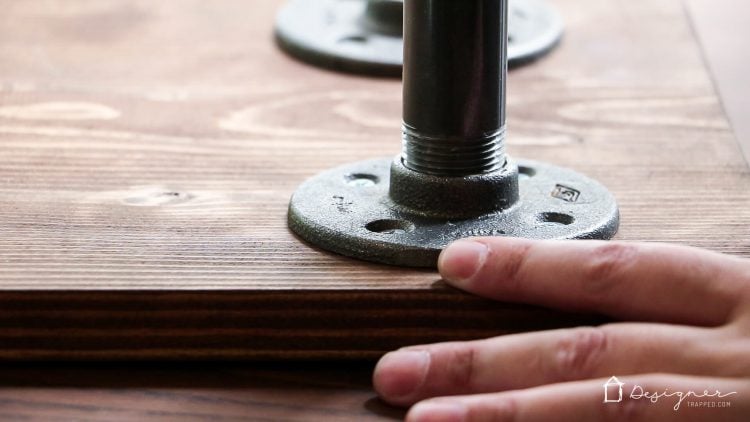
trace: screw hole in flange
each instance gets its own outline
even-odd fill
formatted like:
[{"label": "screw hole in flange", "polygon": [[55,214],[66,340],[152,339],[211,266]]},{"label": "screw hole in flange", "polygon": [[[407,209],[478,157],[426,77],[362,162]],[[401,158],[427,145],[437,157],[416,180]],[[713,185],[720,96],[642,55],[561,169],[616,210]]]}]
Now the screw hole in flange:
[{"label": "screw hole in flange", "polygon": [[345,177],[346,184],[350,186],[357,187],[370,187],[376,185],[380,181],[379,177],[371,174],[359,173],[352,174],[347,174]]},{"label": "screw hole in flange", "polygon": [[368,37],[364,35],[350,35],[341,38],[337,41],[340,43],[361,43],[359,44],[365,43],[368,41]]},{"label": "screw hole in flange", "polygon": [[523,166],[519,166],[518,168],[519,174],[519,179],[526,179],[534,177],[536,174],[536,170],[530,167]]},{"label": "screw hole in flange", "polygon": [[382,234],[404,234],[413,231],[415,227],[413,223],[403,220],[385,219],[383,220],[377,220],[369,223],[364,227],[370,232]]},{"label": "screw hole in flange", "polygon": [[539,215],[539,219],[541,222],[548,223],[563,225],[570,225],[575,222],[575,218],[571,215],[553,212],[547,212]]}]

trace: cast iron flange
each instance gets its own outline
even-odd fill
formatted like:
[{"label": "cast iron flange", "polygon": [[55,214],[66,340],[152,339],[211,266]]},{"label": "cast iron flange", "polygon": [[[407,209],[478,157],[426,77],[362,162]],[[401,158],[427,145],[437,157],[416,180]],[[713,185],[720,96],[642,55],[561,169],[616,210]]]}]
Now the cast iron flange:
[{"label": "cast iron flange", "polygon": [[[290,54],[306,62],[323,67],[360,74],[397,77],[401,77],[403,58],[403,0],[289,0],[277,17],[276,34],[279,45]],[[523,64],[547,53],[559,42],[563,33],[562,20],[557,12],[543,0],[510,0],[508,59],[511,66]]]},{"label": "cast iron flange", "polygon": [[[395,160],[388,159],[370,160],[342,166],[323,173],[303,183],[292,198],[289,211],[289,227],[302,238],[324,249],[363,260],[402,266],[421,267],[435,267],[440,251],[450,243],[461,238],[480,236],[506,236],[545,239],[608,239],[615,235],[618,227],[618,208],[612,195],[599,183],[571,170],[533,161],[519,161],[516,176],[520,197],[516,203],[501,211],[491,212],[470,218],[448,218],[439,215],[429,216],[396,203],[389,194],[392,166],[399,168],[396,172],[409,171],[402,167],[400,155]],[[482,200],[467,192],[444,205],[462,208]]]},{"label": "cast iron flange", "polygon": [[402,153],[394,159],[371,160],[347,165],[325,172],[303,183],[291,199],[288,218],[290,228],[302,238],[325,249],[364,260],[403,266],[434,267],[441,249],[457,239],[478,236],[509,236],[545,239],[608,239],[615,235],[619,224],[619,214],[615,199],[602,185],[574,171],[535,161],[520,161],[516,164],[505,152],[505,95],[508,7],[507,0],[405,0]]}]

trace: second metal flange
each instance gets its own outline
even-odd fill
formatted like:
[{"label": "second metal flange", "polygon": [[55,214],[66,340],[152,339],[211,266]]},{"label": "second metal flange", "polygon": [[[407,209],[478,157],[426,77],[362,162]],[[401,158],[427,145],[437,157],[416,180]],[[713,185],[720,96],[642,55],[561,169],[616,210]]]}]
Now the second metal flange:
[{"label": "second metal flange", "polygon": [[[480,236],[508,236],[541,239],[607,239],[615,235],[619,224],[619,213],[615,199],[604,186],[591,179],[571,170],[535,161],[520,161],[517,168],[518,176],[519,201],[507,209],[472,218],[456,219],[422,215],[395,203],[389,195],[391,172],[400,172],[401,160],[399,156],[395,161],[388,159],[370,160],[342,166],[325,172],[305,182],[297,191],[291,200],[288,217],[290,228],[308,242],[337,253],[364,260],[403,266],[420,267],[435,267],[440,251],[451,242],[462,238]],[[467,193],[461,200],[465,202],[480,200]]]},{"label": "second metal flange", "polygon": [[[289,0],[279,13],[276,25],[276,35],[280,46],[292,55],[311,64],[332,69],[362,74],[399,77],[402,71],[403,55],[402,23],[403,0]],[[562,19],[554,9],[543,0],[510,0],[508,58],[510,66],[518,65],[544,55],[558,43],[563,33]]]}]

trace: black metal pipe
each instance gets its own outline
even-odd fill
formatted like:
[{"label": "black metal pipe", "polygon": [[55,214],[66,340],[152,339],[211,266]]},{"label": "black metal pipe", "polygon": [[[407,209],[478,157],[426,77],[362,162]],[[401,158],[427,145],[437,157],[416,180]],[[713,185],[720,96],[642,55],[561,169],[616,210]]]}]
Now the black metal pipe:
[{"label": "black metal pipe", "polygon": [[508,0],[404,0],[403,146],[402,159],[406,167],[417,172],[440,176],[465,176],[489,173],[501,169],[505,163],[505,84],[507,73],[507,48]]}]

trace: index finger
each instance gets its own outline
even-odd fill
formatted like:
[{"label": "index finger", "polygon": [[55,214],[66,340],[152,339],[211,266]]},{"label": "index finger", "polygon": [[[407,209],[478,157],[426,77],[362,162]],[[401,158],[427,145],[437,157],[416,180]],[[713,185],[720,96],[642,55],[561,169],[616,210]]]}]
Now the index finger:
[{"label": "index finger", "polygon": [[447,282],[467,291],[498,300],[527,303],[574,311],[591,311],[619,318],[713,326],[729,322],[742,299],[748,296],[750,285],[745,262],[723,255],[693,248],[655,244],[589,241],[538,241],[502,237],[461,240],[444,249],[439,261],[439,269]]}]

